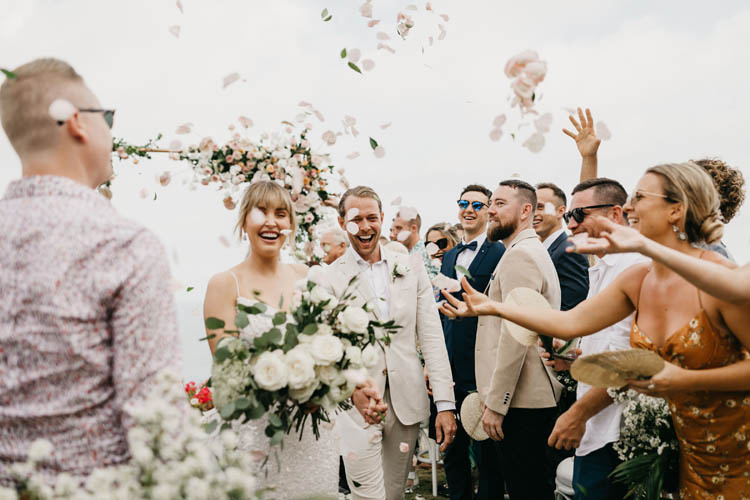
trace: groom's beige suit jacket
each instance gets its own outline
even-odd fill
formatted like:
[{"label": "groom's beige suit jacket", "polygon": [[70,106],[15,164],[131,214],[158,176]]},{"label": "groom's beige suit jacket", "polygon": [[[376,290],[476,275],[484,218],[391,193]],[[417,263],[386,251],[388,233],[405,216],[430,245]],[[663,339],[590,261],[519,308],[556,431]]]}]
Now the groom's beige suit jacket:
[{"label": "groom's beige suit jacket", "polygon": [[[541,361],[538,345],[525,346],[516,341],[507,329],[507,321],[495,316],[479,316],[475,349],[475,372],[478,390],[481,399],[487,407],[505,416],[510,407],[527,408],[547,408],[556,406],[555,394],[561,387],[552,373]],[[508,246],[492,277],[487,294],[492,300],[502,302],[514,288],[524,287],[532,289],[543,295],[554,309],[560,309],[561,293],[557,273],[549,254],[532,228],[520,232]]]},{"label": "groom's beige suit jacket", "polygon": [[[373,319],[384,322],[391,320],[402,327],[391,337],[393,342],[382,351],[378,364],[368,372],[383,392],[388,380],[392,409],[403,425],[413,425],[426,419],[430,414],[428,397],[421,363],[415,346],[418,339],[429,376],[435,401],[455,402],[451,372],[440,319],[431,284],[420,258],[393,252],[381,247],[382,256],[387,263],[390,288],[390,303],[387,317],[382,316],[377,305],[379,298],[364,277],[357,279],[352,285],[357,304],[369,303]],[[355,252],[350,248],[346,253],[330,265],[312,273],[311,279],[340,297],[353,277],[360,275],[361,271]],[[402,276],[394,276],[395,267]]]}]

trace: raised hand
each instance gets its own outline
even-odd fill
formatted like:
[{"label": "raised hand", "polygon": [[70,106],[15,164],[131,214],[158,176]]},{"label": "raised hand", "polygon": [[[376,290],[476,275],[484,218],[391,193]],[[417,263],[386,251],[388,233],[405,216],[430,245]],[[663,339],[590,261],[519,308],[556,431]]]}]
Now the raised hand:
[{"label": "raised hand", "polygon": [[641,252],[645,248],[647,241],[646,237],[636,230],[627,226],[620,225],[615,223],[609,219],[601,216],[594,216],[593,221],[595,226],[598,230],[600,237],[596,238],[585,237],[581,238],[575,236],[569,239],[572,244],[566,251],[587,254],[595,254]]},{"label": "raised hand", "polygon": [[460,317],[469,317],[494,314],[494,302],[485,295],[472,288],[465,276],[461,280],[463,291],[463,302],[453,296],[445,290],[441,291],[448,302],[441,302],[440,309],[443,314],[451,318]]},{"label": "raised hand", "polygon": [[563,132],[575,140],[577,147],[582,157],[591,157],[596,156],[601,141],[596,135],[592,114],[588,108],[585,111],[585,115],[581,108],[577,108],[578,117],[578,121],[573,115],[569,115],[569,119],[575,128],[577,132],[575,133],[563,128]]}]

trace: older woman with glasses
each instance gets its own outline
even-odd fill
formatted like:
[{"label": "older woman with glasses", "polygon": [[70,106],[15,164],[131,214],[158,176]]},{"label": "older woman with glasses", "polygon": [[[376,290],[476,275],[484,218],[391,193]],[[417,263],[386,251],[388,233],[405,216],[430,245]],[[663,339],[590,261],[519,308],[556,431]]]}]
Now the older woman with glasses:
[{"label": "older woman with glasses", "polygon": [[[569,311],[543,310],[494,302],[465,283],[464,303],[447,294],[448,303],[440,307],[447,316],[497,315],[534,331],[564,339],[590,334],[635,312],[630,331],[630,342],[633,347],[655,351],[667,362],[661,372],[647,380],[631,380],[629,386],[645,394],[667,398],[680,445],[679,499],[750,498],[750,313],[746,306],[732,303],[705,294],[661,262],[657,260],[627,269],[606,289]],[[652,166],[640,180],[636,191],[624,208],[631,225],[644,236],[674,251],[721,265],[727,265],[724,258],[696,246],[702,242],[713,243],[722,236],[723,226],[720,220],[718,195],[708,174],[695,163]]]},{"label": "older woman with glasses", "polygon": [[[432,226],[427,230],[425,238],[425,244],[428,251],[432,250],[431,258],[442,261],[443,257],[447,251],[451,250],[459,241],[458,235],[450,223],[438,223]],[[431,246],[431,244],[436,246]]]}]

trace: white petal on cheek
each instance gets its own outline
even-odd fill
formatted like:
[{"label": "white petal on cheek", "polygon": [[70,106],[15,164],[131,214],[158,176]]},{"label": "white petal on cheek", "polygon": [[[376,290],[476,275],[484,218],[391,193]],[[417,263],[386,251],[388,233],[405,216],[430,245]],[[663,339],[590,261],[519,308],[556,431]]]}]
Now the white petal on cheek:
[{"label": "white petal on cheek", "polygon": [[345,218],[348,222],[359,214],[359,209],[355,207],[350,209],[346,212]]},{"label": "white petal on cheek", "polygon": [[266,219],[265,215],[259,208],[255,207],[251,210],[250,215],[250,220],[254,223],[260,225],[264,224]]},{"label": "white petal on cheek", "polygon": [[411,233],[410,232],[410,231],[405,230],[398,232],[397,239],[398,241],[402,242],[408,239]]},{"label": "white petal on cheek", "polygon": [[357,224],[353,222],[349,222],[348,224],[347,222],[346,228],[349,233],[353,235],[355,235],[359,232],[359,228]]},{"label": "white petal on cheek", "polygon": [[438,252],[439,251],[439,247],[434,243],[431,242],[426,245],[426,251],[428,255],[432,256]]},{"label": "white petal on cheek", "polygon": [[548,215],[556,215],[556,209],[554,205],[550,202],[546,202],[544,205],[544,213]]}]

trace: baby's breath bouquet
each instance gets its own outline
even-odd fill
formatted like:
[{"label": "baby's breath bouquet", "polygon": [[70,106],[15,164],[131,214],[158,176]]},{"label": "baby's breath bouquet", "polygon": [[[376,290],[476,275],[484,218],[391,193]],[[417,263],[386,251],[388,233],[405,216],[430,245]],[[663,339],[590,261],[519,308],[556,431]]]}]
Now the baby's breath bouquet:
[{"label": "baby's breath bouquet", "polygon": [[611,388],[607,391],[615,401],[624,405],[619,440],[612,445],[623,463],[616,467],[612,474],[615,481],[625,483],[629,489],[628,497],[639,499],[654,500],[660,499],[663,493],[676,490],[679,459],[679,447],[668,405],[665,399],[648,396],[633,390],[619,391]]},{"label": "baby's breath bouquet", "polygon": [[[221,339],[214,354],[211,382],[215,405],[224,420],[253,420],[268,415],[268,424],[265,431],[273,446],[280,444],[287,433],[294,429],[301,437],[307,418],[311,420],[313,432],[319,437],[319,422],[329,422],[329,414],[337,409],[351,409],[350,397],[357,386],[366,382],[369,370],[378,362],[382,346],[390,343],[390,337],[399,327],[393,321],[381,322],[370,320],[367,305],[355,305],[355,296],[350,292],[354,278],[341,297],[335,297],[323,287],[308,279],[298,283],[291,312],[278,311],[259,301],[238,304],[234,330],[223,329],[229,336]],[[224,322],[216,318],[207,318],[206,325],[209,330],[225,328]]]}]

